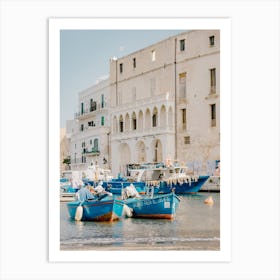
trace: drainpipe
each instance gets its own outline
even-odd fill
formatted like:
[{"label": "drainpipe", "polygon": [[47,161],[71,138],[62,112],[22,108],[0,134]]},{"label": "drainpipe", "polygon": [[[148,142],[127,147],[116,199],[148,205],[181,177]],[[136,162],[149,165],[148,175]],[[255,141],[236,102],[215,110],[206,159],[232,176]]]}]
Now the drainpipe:
[{"label": "drainpipe", "polygon": [[174,59],[174,83],[175,101],[174,105],[175,113],[175,160],[177,160],[177,63],[176,59],[177,59],[176,53],[177,49],[177,38],[175,38],[175,42]]}]

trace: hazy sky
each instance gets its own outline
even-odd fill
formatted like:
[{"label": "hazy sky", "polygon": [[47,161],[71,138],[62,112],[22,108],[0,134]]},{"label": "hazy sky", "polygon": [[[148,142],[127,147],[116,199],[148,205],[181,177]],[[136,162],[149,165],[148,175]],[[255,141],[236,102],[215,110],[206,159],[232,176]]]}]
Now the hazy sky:
[{"label": "hazy sky", "polygon": [[67,120],[74,118],[74,113],[78,111],[78,93],[94,85],[100,77],[108,76],[109,72],[109,62],[110,58],[115,57],[119,58],[174,35],[182,32],[185,30],[63,30],[60,37],[61,45],[61,63],[60,90],[61,88],[60,105],[61,114],[60,117],[60,126],[65,127]]}]

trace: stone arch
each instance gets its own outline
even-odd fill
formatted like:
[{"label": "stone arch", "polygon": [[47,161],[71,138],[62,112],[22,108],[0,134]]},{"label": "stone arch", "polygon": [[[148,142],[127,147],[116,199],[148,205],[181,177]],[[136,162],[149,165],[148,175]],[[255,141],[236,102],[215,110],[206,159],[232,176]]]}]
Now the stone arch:
[{"label": "stone arch", "polygon": [[151,113],[149,108],[147,108],[145,114],[145,129],[148,130],[151,128]]},{"label": "stone arch", "polygon": [[130,129],[130,117],[128,113],[126,113],[125,118],[125,131],[129,131]]},{"label": "stone arch", "polygon": [[167,118],[166,107],[163,105],[162,104],[160,111],[160,126],[162,127],[166,127],[167,125]]},{"label": "stone arch", "polygon": [[141,133],[143,130],[144,120],[144,116],[142,111],[141,109],[138,115],[138,129]]},{"label": "stone arch", "polygon": [[170,105],[168,112],[168,124],[169,128],[173,127],[174,126],[173,123],[173,110],[171,106]]},{"label": "stone arch", "polygon": [[137,162],[139,163],[143,163],[147,161],[146,158],[146,148],[145,143],[141,140],[139,141],[138,141],[136,145],[137,157]]},{"label": "stone arch", "polygon": [[119,158],[118,156],[119,162],[119,172],[120,172],[125,175],[126,175],[127,171],[127,163],[128,165],[131,161],[131,153],[129,145],[126,143],[121,143],[119,146]]},{"label": "stone arch", "polygon": [[151,146],[153,154],[153,161],[156,162],[162,162],[163,160],[163,151],[162,144],[161,140],[157,139],[155,139],[154,141],[153,139]]}]

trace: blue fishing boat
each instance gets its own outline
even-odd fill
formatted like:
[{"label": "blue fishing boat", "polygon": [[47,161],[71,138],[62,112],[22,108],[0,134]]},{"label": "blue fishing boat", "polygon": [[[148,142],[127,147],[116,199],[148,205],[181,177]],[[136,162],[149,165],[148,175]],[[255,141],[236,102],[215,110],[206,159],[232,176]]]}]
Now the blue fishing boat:
[{"label": "blue fishing boat", "polygon": [[180,200],[177,195],[172,192],[164,195],[156,195],[152,197],[147,196],[143,196],[139,198],[128,198],[122,201],[126,204],[125,205],[132,209],[132,218],[139,218],[162,219],[171,219],[175,218],[175,214]]},{"label": "blue fishing boat", "polygon": [[173,165],[167,166],[163,164],[159,165],[160,164],[146,164],[137,167],[136,169],[130,169],[129,171],[131,176],[134,180],[133,184],[140,182],[145,183],[146,189],[153,185],[154,189],[154,193],[162,194],[166,194],[171,192],[175,192],[175,194],[188,194],[197,193],[208,179],[210,177],[207,175],[192,175],[188,174],[186,166]]},{"label": "blue fishing boat", "polygon": [[121,193],[123,188],[128,187],[131,183],[132,182],[138,193],[143,194],[145,194],[146,190],[146,186],[145,182],[141,181],[138,182],[133,180],[133,181],[128,180],[127,178],[119,177],[109,181],[105,181],[102,186],[108,191],[116,195],[122,194]]},{"label": "blue fishing boat", "polygon": [[198,192],[207,180],[208,180],[209,176],[203,175],[199,175],[201,176],[197,176],[182,178],[178,178],[168,179],[160,181],[158,185],[156,185],[155,192],[159,194],[168,193],[172,191],[173,189],[176,194],[194,194]]},{"label": "blue fishing boat", "polygon": [[121,201],[114,198],[109,198],[102,200],[90,200],[82,202],[76,201],[68,202],[67,205],[69,215],[71,219],[76,219],[77,221],[76,215],[78,207],[82,206],[82,217],[78,220],[89,221],[114,221],[120,219],[122,215],[124,203]]},{"label": "blue fishing boat", "polygon": [[68,212],[71,219],[87,221],[109,221],[109,222],[117,220],[121,218],[123,210],[124,203],[122,201],[115,198],[111,195],[108,195],[108,193],[104,193],[99,195],[94,195],[85,187],[80,190],[77,194],[78,199],[76,201],[68,202],[67,205]]}]

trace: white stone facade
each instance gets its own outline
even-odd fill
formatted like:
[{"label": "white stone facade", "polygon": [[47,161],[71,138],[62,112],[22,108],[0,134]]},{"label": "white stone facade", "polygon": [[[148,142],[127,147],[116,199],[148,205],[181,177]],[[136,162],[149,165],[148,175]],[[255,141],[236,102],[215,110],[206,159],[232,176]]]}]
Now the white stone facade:
[{"label": "white stone facade", "polygon": [[219,58],[220,51],[218,30],[199,30],[184,33],[174,36],[119,59],[111,60],[110,67],[111,95],[111,117],[112,127],[111,131],[112,163],[112,170],[115,175],[119,172],[125,173],[127,163],[163,161],[169,158],[185,163],[189,161],[200,161],[205,164],[207,160],[220,160],[219,147]]},{"label": "white stone facade", "polygon": [[72,170],[82,170],[92,163],[97,164],[104,167],[108,167],[109,163],[109,157],[110,149],[109,145],[110,121],[109,113],[110,103],[109,96],[110,92],[109,81],[108,79],[98,83],[98,84],[83,91],[79,95],[79,109],[75,116],[75,120],[72,121],[71,128],[71,166]]},{"label": "white stone facade", "polygon": [[[109,79],[81,93],[79,97],[80,107],[79,113],[76,118],[79,131],[72,136],[71,158],[83,159],[86,154],[88,160],[97,160],[98,164],[102,166],[104,157],[109,162],[107,167],[111,168],[114,176],[120,172],[126,175],[126,167],[128,163],[155,162],[164,161],[169,158],[176,160],[185,164],[189,162],[200,162],[202,172],[206,170],[207,161],[220,160],[220,35],[219,30],[195,30],[189,32],[185,32],[162,41],[121,58],[110,60],[110,68]],[[99,155],[89,155],[84,151],[91,149],[92,145],[89,140],[98,138],[100,150]],[[89,112],[93,100],[97,100],[97,111]],[[105,95],[106,103],[105,108],[100,105],[101,94]],[[82,163],[72,163],[72,168],[79,168],[85,165],[83,161]],[[100,125],[100,116],[104,116],[106,125]],[[88,127],[91,121],[97,122],[95,127]]]}]

